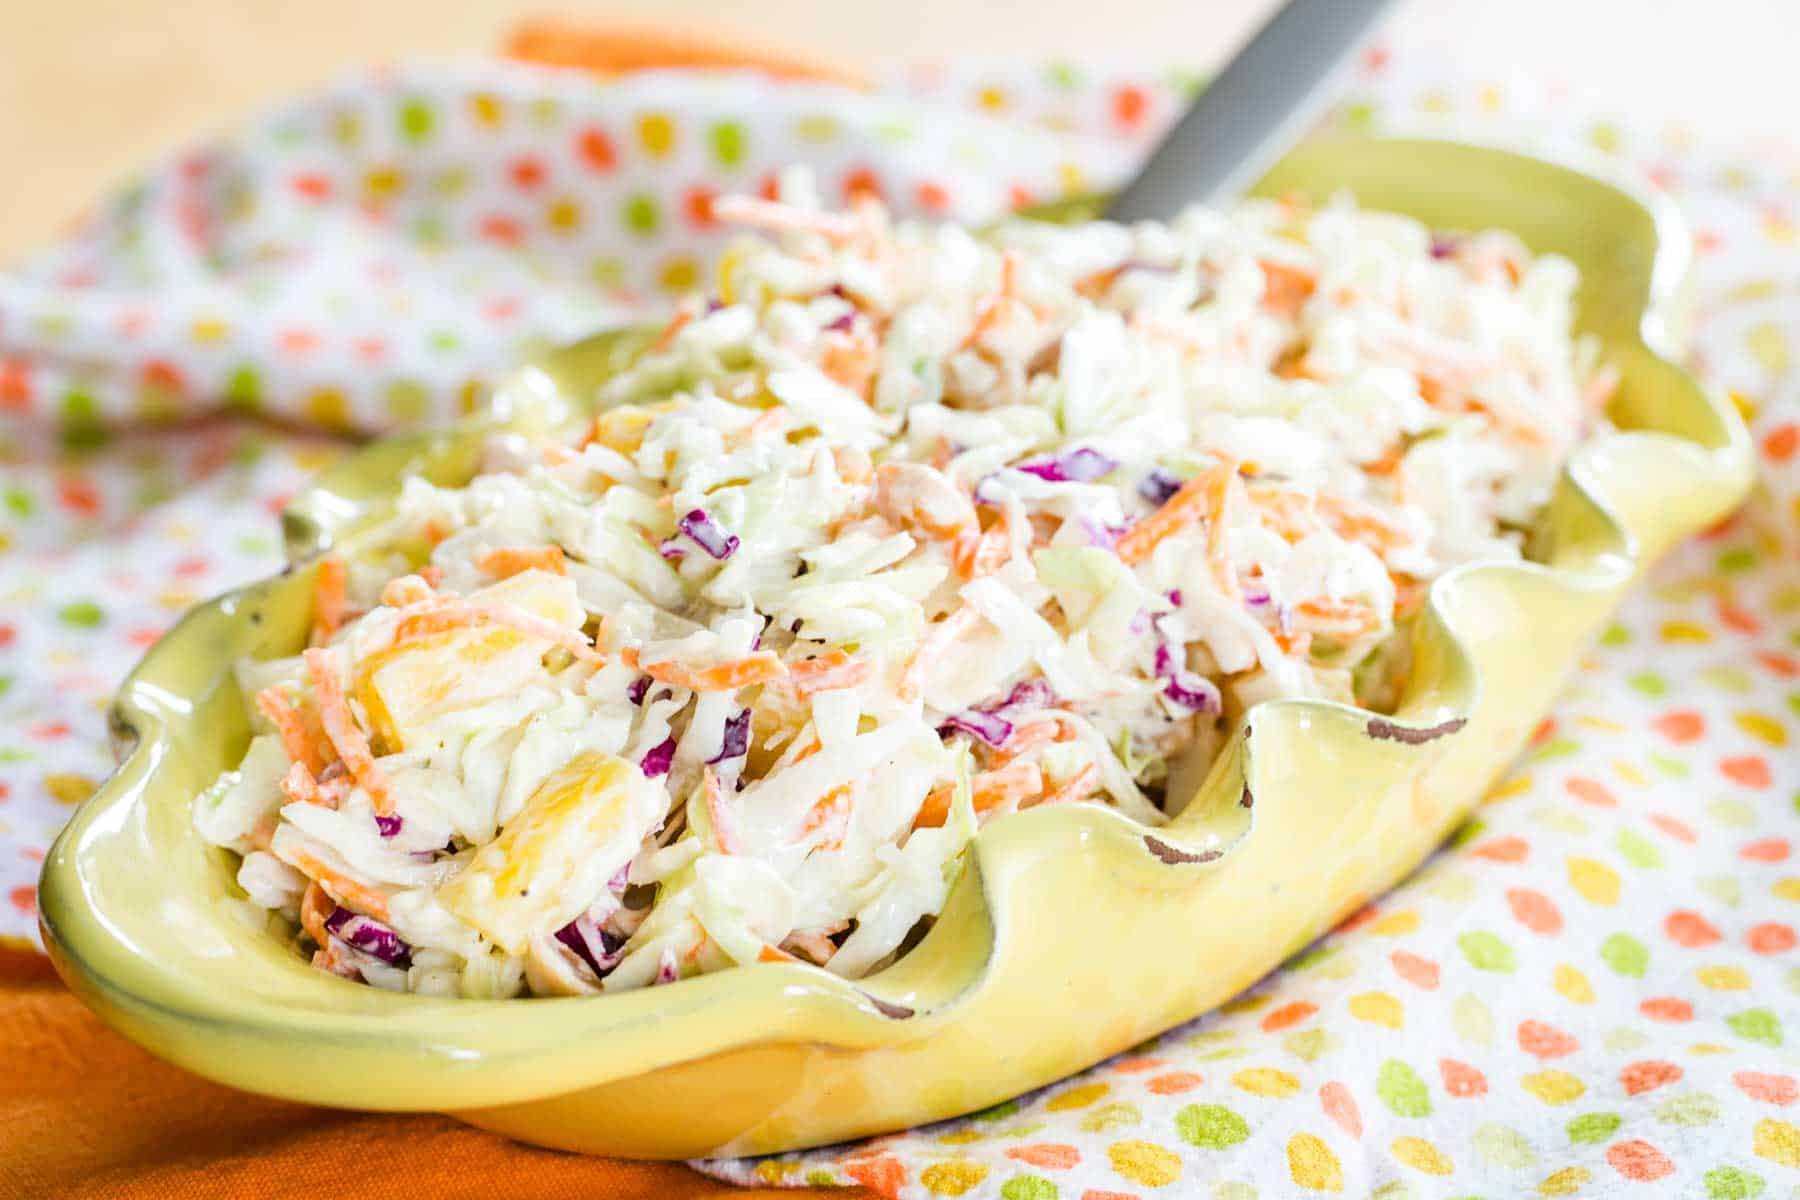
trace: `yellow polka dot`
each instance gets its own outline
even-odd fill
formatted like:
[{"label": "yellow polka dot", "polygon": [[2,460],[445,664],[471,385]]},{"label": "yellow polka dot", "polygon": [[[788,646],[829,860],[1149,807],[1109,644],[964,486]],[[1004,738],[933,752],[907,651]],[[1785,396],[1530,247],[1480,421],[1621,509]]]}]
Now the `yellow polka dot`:
[{"label": "yellow polka dot", "polygon": [[1695,969],[1695,977],[1706,988],[1717,991],[1742,991],[1750,988],[1751,982],[1749,975],[1743,968],[1733,965],[1713,965]]},{"label": "yellow polka dot", "polygon": [[1581,728],[1610,733],[1620,733],[1625,727],[1618,722],[1608,718],[1590,715],[1584,715],[1576,718],[1575,724]]},{"label": "yellow polka dot", "polygon": [[1341,1192],[1343,1185],[1342,1169],[1337,1157],[1322,1139],[1310,1133],[1298,1133],[1289,1139],[1286,1148],[1290,1176],[1298,1186],[1314,1191]]},{"label": "yellow polka dot", "polygon": [[477,124],[490,128],[500,124],[504,116],[503,100],[491,93],[482,92],[472,95],[469,101],[470,111]]},{"label": "yellow polka dot", "polygon": [[1663,624],[1659,631],[1659,637],[1666,642],[1705,644],[1711,641],[1712,636],[1706,627],[1691,622],[1671,621]]},{"label": "yellow polka dot", "polygon": [[973,1129],[959,1129],[954,1133],[947,1133],[937,1141],[947,1146],[967,1146],[980,1141],[988,1135],[979,1130]]},{"label": "yellow polka dot", "polygon": [[1558,1105],[1570,1103],[1585,1094],[1586,1086],[1579,1078],[1561,1070],[1547,1070],[1526,1075],[1521,1080],[1521,1086],[1530,1094],[1545,1104]]},{"label": "yellow polka dot", "polygon": [[1077,194],[1085,190],[1086,178],[1080,167],[1070,162],[1060,163],[1057,169],[1059,184],[1063,192],[1069,194]]},{"label": "yellow polka dot", "polygon": [[1564,1196],[1576,1194],[1593,1176],[1588,1169],[1580,1167],[1568,1167],[1555,1172],[1539,1183],[1537,1190],[1543,1196]]},{"label": "yellow polka dot", "polygon": [[673,293],[683,293],[693,290],[701,277],[701,269],[697,260],[690,256],[677,256],[669,260],[663,267],[659,276],[659,284],[666,291]]},{"label": "yellow polka dot", "polygon": [[1800,1129],[1787,1122],[1772,1118],[1764,1118],[1756,1123],[1753,1133],[1753,1147],[1755,1155],[1787,1167],[1800,1169]]},{"label": "yellow polka dot", "polygon": [[341,390],[326,388],[311,393],[303,403],[303,409],[310,421],[330,430],[339,431],[346,430],[350,426],[348,400]]},{"label": "yellow polka dot", "polygon": [[1735,724],[1748,735],[1768,745],[1775,747],[1786,746],[1788,739],[1787,731],[1781,722],[1765,714],[1751,711],[1736,713],[1733,719]]},{"label": "yellow polka dot", "polygon": [[1403,936],[1418,930],[1420,923],[1418,911],[1408,909],[1382,916],[1367,927],[1370,933],[1382,936]]},{"label": "yellow polka dot", "polygon": [[371,169],[365,174],[363,182],[364,190],[373,197],[384,198],[394,195],[404,186],[405,176],[399,169],[391,166],[382,166]]},{"label": "yellow polka dot", "polygon": [[1237,998],[1221,1006],[1220,1012],[1229,1014],[1255,1011],[1267,1005],[1272,997],[1266,994],[1255,994]]},{"label": "yellow polka dot", "polygon": [[1441,1176],[1451,1174],[1454,1169],[1454,1163],[1430,1142],[1418,1137],[1405,1136],[1396,1139],[1390,1146],[1390,1152],[1403,1164],[1426,1174]]},{"label": "yellow polka dot", "polygon": [[458,411],[465,415],[470,415],[480,410],[484,405],[486,386],[484,382],[478,379],[466,381],[458,390],[457,397]]},{"label": "yellow polka dot", "polygon": [[222,319],[209,317],[201,317],[193,320],[190,325],[189,332],[190,339],[200,344],[213,344],[224,340],[229,336],[231,329],[230,325]]},{"label": "yellow polka dot", "polygon": [[76,773],[50,773],[43,778],[44,790],[58,803],[71,806],[80,804],[90,796],[99,784],[96,780],[88,776]]},{"label": "yellow polka dot", "polygon": [[1180,1176],[1182,1167],[1181,1159],[1172,1151],[1149,1142],[1138,1140],[1128,1140],[1112,1144],[1108,1149],[1108,1156],[1115,1171],[1130,1181],[1146,1187],[1160,1187],[1172,1183]]},{"label": "yellow polka dot", "polygon": [[1048,1111],[1057,1112],[1073,1110],[1089,1106],[1110,1093],[1110,1085],[1106,1083],[1094,1083],[1073,1088],[1050,1099],[1044,1106]]},{"label": "yellow polka dot", "polygon": [[648,113],[638,119],[636,129],[639,142],[646,154],[653,159],[665,158],[675,147],[677,132],[675,121],[667,113]]},{"label": "yellow polka dot", "polygon": [[978,90],[976,98],[979,106],[984,109],[991,112],[1002,112],[1008,107],[1008,97],[1005,90],[996,86],[987,86]]},{"label": "yellow polka dot", "polygon": [[1393,995],[1383,992],[1366,992],[1350,998],[1348,1008],[1351,1015],[1361,1020],[1398,1030],[1404,1027],[1404,1009],[1402,1003]]},{"label": "yellow polka dot", "polygon": [[1573,1003],[1584,1005],[1593,1003],[1595,999],[1595,992],[1589,980],[1581,971],[1569,964],[1560,964],[1554,969],[1552,978],[1554,989],[1563,997]]},{"label": "yellow polka dot", "polygon": [[1642,771],[1632,764],[1621,760],[1615,760],[1611,765],[1615,774],[1624,781],[1635,786],[1647,786],[1648,778]]},{"label": "yellow polka dot", "polygon": [[1528,775],[1520,775],[1509,778],[1489,791],[1486,797],[1486,802],[1498,802],[1528,791],[1532,786],[1532,777]]},{"label": "yellow polka dot", "polygon": [[1571,885],[1583,898],[1594,904],[1609,907],[1617,904],[1620,895],[1621,881],[1619,875],[1604,864],[1593,859],[1584,857],[1572,857],[1567,860],[1568,879]]},{"label": "yellow polka dot", "polygon": [[760,1181],[773,1185],[778,1185],[801,1168],[800,1164],[772,1159],[766,1159],[756,1166],[755,1173]]},{"label": "yellow polka dot", "polygon": [[1689,1047],[1689,1053],[1698,1056],[1715,1056],[1729,1054],[1733,1052],[1731,1047],[1717,1043],[1696,1043]]},{"label": "yellow polka dot", "polygon": [[582,209],[575,199],[565,197],[551,202],[546,211],[546,223],[553,229],[559,232],[570,232],[580,227],[582,219]]},{"label": "yellow polka dot", "polygon": [[1241,1070],[1232,1075],[1231,1081],[1235,1086],[1254,1095],[1278,1098],[1290,1096],[1300,1091],[1300,1084],[1297,1078],[1290,1073],[1273,1068],[1260,1067]]},{"label": "yellow polka dot", "polygon": [[933,1164],[920,1172],[920,1183],[933,1194],[952,1196],[960,1196],[977,1185],[987,1176],[989,1169],[986,1165],[969,1160],[963,1159]]},{"label": "yellow polka dot", "polygon": [[[1733,390],[1728,392],[1729,399],[1747,423],[1753,423],[1757,417],[1758,407],[1756,401],[1751,397],[1741,392]],[[1764,299],[1770,292],[1765,289],[1759,294],[1751,292],[1741,295],[1741,299]],[[1773,281],[1760,281],[1766,285]]]},{"label": "yellow polka dot", "polygon": [[1793,902],[1800,902],[1800,877],[1789,876],[1777,881],[1771,888],[1772,894],[1780,899]]},{"label": "yellow polka dot", "polygon": [[168,611],[183,611],[193,606],[199,600],[196,594],[186,589],[173,588],[159,592],[155,598],[158,605]]}]

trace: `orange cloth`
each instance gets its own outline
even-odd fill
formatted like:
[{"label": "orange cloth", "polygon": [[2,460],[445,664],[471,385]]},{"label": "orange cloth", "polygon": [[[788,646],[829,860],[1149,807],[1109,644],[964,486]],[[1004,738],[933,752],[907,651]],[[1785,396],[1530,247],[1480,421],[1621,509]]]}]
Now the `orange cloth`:
[{"label": "orange cloth", "polygon": [[[591,1158],[531,1148],[435,1115],[386,1115],[330,1110],[262,1098],[217,1085],[162,1062],[106,1028],[62,986],[46,960],[35,953],[0,951],[0,1200],[204,1200],[215,1197],[297,1200],[361,1196],[439,1200],[512,1194],[532,1200],[697,1200],[702,1197],[792,1199],[814,1193],[770,1189],[742,1190],[706,1178],[682,1165]],[[861,1190],[831,1189],[832,1200],[866,1196]]]}]

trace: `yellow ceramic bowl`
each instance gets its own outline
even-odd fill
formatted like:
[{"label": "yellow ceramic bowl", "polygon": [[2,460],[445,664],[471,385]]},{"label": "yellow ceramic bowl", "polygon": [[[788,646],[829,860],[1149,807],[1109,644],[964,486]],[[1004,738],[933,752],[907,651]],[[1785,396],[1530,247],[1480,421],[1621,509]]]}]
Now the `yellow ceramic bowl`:
[{"label": "yellow ceramic bowl", "polygon": [[[1623,432],[1586,444],[1570,464],[1525,564],[1467,566],[1436,582],[1416,630],[1418,667],[1393,717],[1310,700],[1265,703],[1251,712],[1196,798],[1168,826],[1152,830],[1098,806],[1023,811],[981,831],[939,922],[913,953],[875,976],[851,983],[807,966],[761,964],[610,997],[477,1002],[385,993],[316,972],[233,899],[232,856],[200,842],[189,821],[190,799],[243,752],[248,728],[230,665],[240,656],[290,653],[303,642],[311,591],[308,565],[200,607],[153,650],[121,690],[113,721],[130,750],[119,770],[75,817],[46,860],[39,899],[45,938],[65,979],[108,1022],[156,1053],[217,1081],[294,1100],[368,1109],[440,1110],[528,1141],[577,1150],[661,1157],[770,1152],[865,1135],[965,1113],[1071,1073],[1223,1002],[1412,868],[1458,823],[1544,715],[1571,665],[1637,574],[1671,544],[1730,512],[1751,482],[1746,436],[1736,415],[1665,358],[1667,309],[1686,260],[1686,242],[1662,207],[1587,173],[1492,149],[1424,140],[1339,138],[1302,146],[1260,186],[1267,193],[1353,191],[1365,205],[1408,213],[1438,228],[1504,227],[1581,265],[1580,322],[1624,373],[1614,417]],[[376,444],[326,476],[290,515],[290,544],[302,554],[348,539],[390,499],[408,469],[455,481],[471,474],[477,429]],[[585,393],[631,343],[602,339],[549,357],[502,389],[502,424]]]}]

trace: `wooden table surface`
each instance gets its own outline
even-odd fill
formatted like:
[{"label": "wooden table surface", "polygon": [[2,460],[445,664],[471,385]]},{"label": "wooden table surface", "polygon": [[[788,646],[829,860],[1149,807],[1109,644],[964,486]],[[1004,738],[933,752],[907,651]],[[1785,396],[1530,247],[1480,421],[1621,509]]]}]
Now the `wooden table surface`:
[{"label": "wooden table surface", "polygon": [[[407,55],[456,56],[491,50],[515,19],[559,8],[553,1],[333,0],[0,0],[0,262],[40,242],[111,182],[187,140],[228,127],[259,107],[320,82],[348,64]],[[1451,57],[1471,71],[1497,80],[1523,73],[1559,80],[1591,107],[1674,117],[1734,145],[1795,144],[1800,82],[1792,55],[1800,45],[1793,0],[1411,0],[1395,21],[1391,37]],[[1132,0],[1100,6],[1089,0],[989,0],[652,0],[564,1],[561,12],[685,20],[823,51],[863,65],[954,56],[1121,56],[1207,67],[1217,64],[1273,8],[1273,0]]]}]

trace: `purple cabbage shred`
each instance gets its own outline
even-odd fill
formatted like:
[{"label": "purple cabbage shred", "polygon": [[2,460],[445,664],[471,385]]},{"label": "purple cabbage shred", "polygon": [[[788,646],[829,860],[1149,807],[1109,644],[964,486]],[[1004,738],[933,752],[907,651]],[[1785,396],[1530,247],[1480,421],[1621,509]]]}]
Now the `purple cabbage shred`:
[{"label": "purple cabbage shred", "polygon": [[1049,482],[1090,482],[1111,473],[1119,465],[1117,461],[1091,448],[1082,447],[1053,457],[1017,464],[1015,469]]},{"label": "purple cabbage shred", "polygon": [[389,815],[375,814],[374,821],[380,836],[384,838],[390,838],[396,836],[403,827],[403,819],[398,815]]},{"label": "purple cabbage shred", "polygon": [[623,940],[615,938],[598,925],[589,914],[583,914],[552,934],[555,939],[579,957],[597,979],[602,978],[614,968],[622,958]]},{"label": "purple cabbage shred", "polygon": [[741,540],[735,535],[729,534],[703,509],[694,509],[685,514],[678,522],[680,531],[701,547],[710,557],[721,561],[727,559],[738,549]]},{"label": "purple cabbage shred", "polygon": [[722,743],[719,753],[707,761],[710,765],[746,755],[749,745],[751,726],[751,711],[747,706],[728,719],[723,726]]},{"label": "purple cabbage shred", "polygon": [[993,713],[976,710],[968,710],[947,717],[939,728],[940,735],[955,731],[963,732],[981,740],[989,746],[999,748],[1014,732],[1013,723]]},{"label": "purple cabbage shred", "polygon": [[641,706],[652,683],[652,679],[647,675],[641,676],[628,687],[626,695],[631,704]]},{"label": "purple cabbage shred", "polygon": [[339,906],[325,920],[324,925],[329,932],[354,949],[367,953],[392,967],[405,968],[411,965],[410,947],[394,930],[379,922]]},{"label": "purple cabbage shred", "polygon": [[647,778],[655,778],[665,775],[669,772],[676,749],[675,739],[671,736],[647,752],[640,763],[640,769]]},{"label": "purple cabbage shred", "polygon": [[1168,501],[1182,486],[1182,481],[1164,468],[1156,467],[1139,483],[1138,491],[1141,496],[1155,506],[1159,507]]}]

